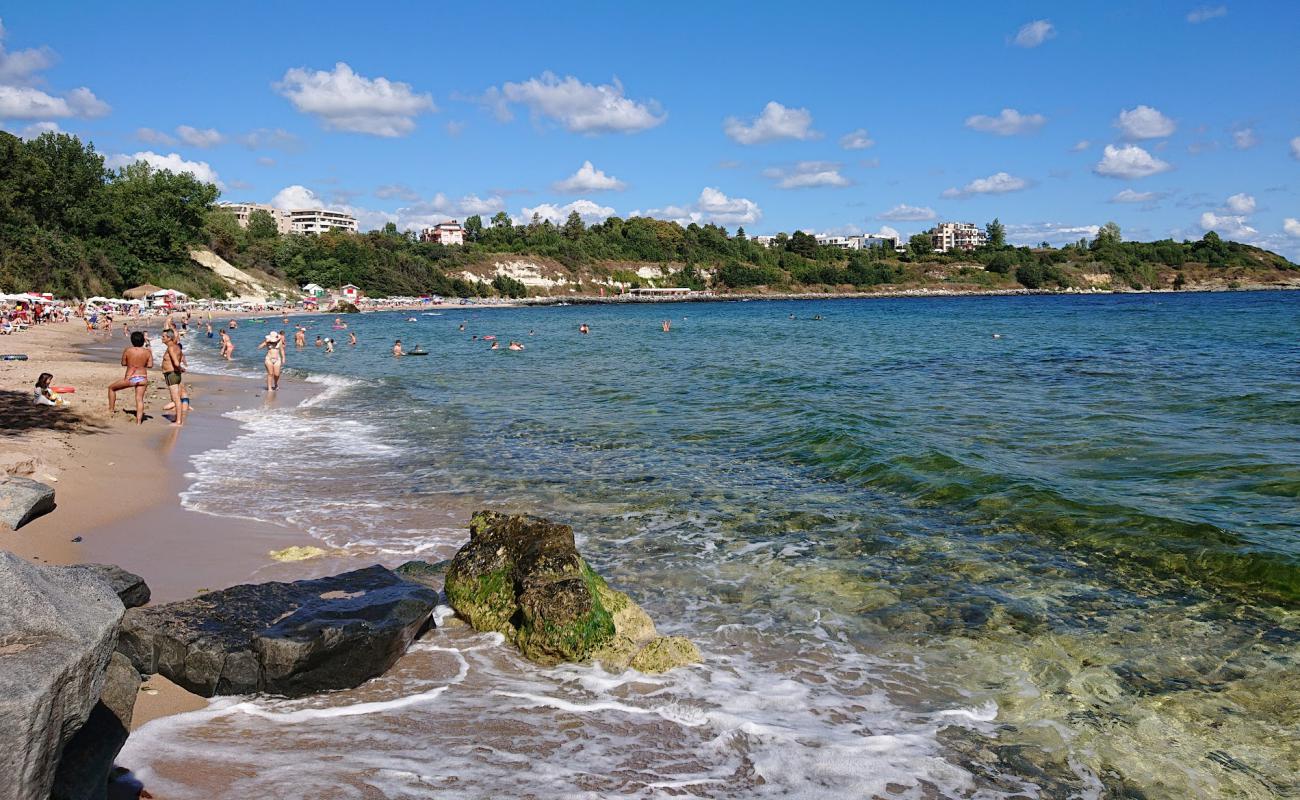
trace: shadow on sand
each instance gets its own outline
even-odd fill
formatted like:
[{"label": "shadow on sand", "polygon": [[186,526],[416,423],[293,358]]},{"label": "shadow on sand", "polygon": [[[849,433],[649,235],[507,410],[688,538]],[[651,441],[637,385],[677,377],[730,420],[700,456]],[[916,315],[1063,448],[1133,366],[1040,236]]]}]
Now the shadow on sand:
[{"label": "shadow on sand", "polygon": [[15,436],[30,430],[42,429],[69,432],[81,430],[97,430],[103,428],[102,424],[84,417],[71,408],[59,408],[35,405],[32,393],[8,390],[0,390],[0,436]]}]

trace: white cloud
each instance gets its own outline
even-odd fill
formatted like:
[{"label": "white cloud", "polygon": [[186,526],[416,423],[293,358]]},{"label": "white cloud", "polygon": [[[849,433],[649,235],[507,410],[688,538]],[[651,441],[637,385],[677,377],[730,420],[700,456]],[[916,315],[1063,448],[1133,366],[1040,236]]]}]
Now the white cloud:
[{"label": "white cloud", "polygon": [[762,211],[756,202],[745,198],[730,198],[717,188],[705,187],[695,203],[687,206],[667,206],[662,208],[631,212],[628,216],[644,216],[673,221],[685,226],[691,223],[713,223],[723,225],[751,225],[762,218]]},{"label": "white cloud", "polygon": [[839,141],[841,148],[848,150],[855,150],[866,149],[874,146],[875,141],[869,137],[868,132],[863,128],[859,128],[843,136]]},{"label": "white cloud", "polygon": [[268,157],[262,156],[264,157],[258,157],[256,161],[260,165],[266,167],[272,167],[276,165],[275,159]]},{"label": "white cloud", "polygon": [[1238,193],[1227,198],[1226,203],[1227,209],[1234,214],[1239,215],[1250,215],[1254,213],[1256,209],[1256,201],[1253,196],[1243,193]]},{"label": "white cloud", "polygon": [[1244,215],[1220,215],[1213,212],[1206,212],[1201,215],[1200,224],[1202,229],[1206,231],[1214,230],[1222,236],[1234,239],[1248,238],[1256,235],[1258,231],[1246,224],[1247,220]]},{"label": "white cloud", "polygon": [[448,135],[453,137],[457,137],[466,129],[466,122],[453,120],[445,123],[444,128]]},{"label": "white cloud", "polygon": [[191,173],[197,180],[215,184],[219,187],[224,186],[217,173],[207,162],[186,160],[177,153],[159,154],[152,151],[143,151],[132,154],[116,154],[105,159],[105,165],[112,169],[123,167],[142,160],[157,170],[167,170],[177,173]]},{"label": "white cloud", "polygon": [[195,147],[208,148],[225,142],[225,136],[215,129],[199,129],[186,125],[176,127],[176,132],[181,141]]},{"label": "white cloud", "polygon": [[98,117],[109,113],[109,106],[98,99],[90,90],[83,87],[73,90],[63,97],[56,97],[33,87],[11,86],[0,86],[0,118],[27,119],[82,117]]},{"label": "white cloud", "polygon": [[1225,5],[1213,6],[1207,5],[1198,7],[1187,14],[1186,18],[1189,23],[1196,24],[1224,16],[1229,12]]},{"label": "white cloud", "polygon": [[387,199],[396,198],[410,202],[419,201],[420,195],[411,188],[404,184],[398,183],[378,186],[372,193],[376,198]]},{"label": "white cloud", "polygon": [[270,205],[282,210],[309,209],[325,209],[325,202],[311,190],[301,185],[291,185],[280,190],[272,199]]},{"label": "white cloud", "polygon": [[1014,244],[1033,246],[1045,241],[1057,245],[1075,242],[1082,238],[1094,238],[1100,229],[1098,225],[1072,225],[1055,222],[1036,222],[1032,223],[1006,225],[1006,234],[1008,241]]},{"label": "white cloud", "polygon": [[1103,157],[1094,168],[1094,172],[1099,175],[1127,179],[1140,178],[1164,172],[1172,169],[1171,165],[1164,161],[1155,157],[1139,146],[1130,144],[1121,146],[1108,145],[1104,148]]},{"label": "white cloud", "polygon": [[1023,115],[1018,110],[1010,108],[1003,108],[998,116],[976,115],[968,117],[965,121],[965,126],[974,130],[991,133],[1002,136],[1008,136],[1034,132],[1043,126],[1047,120],[1042,114],[1033,114]]},{"label": "white cloud", "polygon": [[167,133],[146,127],[137,128],[135,135],[137,139],[148,144],[157,144],[170,146],[176,144],[176,140]]},{"label": "white cloud", "polygon": [[626,184],[622,181],[617,179],[594,167],[591,161],[587,160],[572,176],[553,184],[553,188],[560,192],[576,194],[586,192],[609,191],[620,191],[626,188]]},{"label": "white cloud", "polygon": [[931,207],[921,207],[899,204],[889,210],[878,215],[878,218],[893,221],[922,221],[935,219],[938,215]]},{"label": "white cloud", "polygon": [[1300,160],[1300,135],[1290,140],[1290,147],[1293,158]]},{"label": "white cloud", "polygon": [[976,194],[1002,194],[1022,190],[1029,187],[1029,182],[1022,178],[1011,175],[1005,172],[999,172],[987,177],[974,180],[959,189],[954,187],[946,190],[941,194],[945,197],[950,198],[964,197]]},{"label": "white cloud", "polygon": [[1085,140],[1080,140],[1070,149],[1074,152],[1081,152],[1090,148],[1092,144],[1090,140],[1084,139]]},{"label": "white cloud", "polygon": [[776,181],[776,187],[783,189],[826,187],[845,187],[851,185],[850,181],[839,172],[841,165],[833,162],[803,161],[789,167],[774,167],[763,170],[763,176]]},{"label": "white cloud", "polygon": [[0,83],[11,85],[23,85],[37,79],[36,73],[47,69],[53,65],[56,59],[53,51],[46,47],[28,49],[10,52],[5,49],[3,42],[6,32],[2,22],[0,22]]},{"label": "white cloud", "polygon": [[33,86],[45,82],[39,73],[53,65],[56,59],[53,51],[43,47],[9,52],[4,46],[5,28],[0,21],[0,118],[31,120],[35,119],[46,120],[74,117],[92,118],[105,116],[111,108],[85,87],[79,87],[59,96]]},{"label": "white cloud", "polygon": [[1111,198],[1110,202],[1115,203],[1150,203],[1160,199],[1163,195],[1160,193],[1151,191],[1145,192],[1138,192],[1130,188],[1126,188],[1115,195]]},{"label": "white cloud", "polygon": [[820,138],[822,134],[812,129],[812,115],[804,108],[788,108],[778,102],[770,101],[756,118],[748,125],[736,117],[728,117],[724,122],[724,131],[728,137],[741,144],[749,145],[783,139],[809,140]]},{"label": "white cloud", "polygon": [[333,71],[312,71],[302,68],[291,68],[275,87],[298,111],[319,117],[327,129],[364,133],[384,137],[398,137],[407,135],[415,129],[415,116],[438,110],[429,94],[415,92],[409,84],[391,81],[382,77],[372,79],[357,75],[345,62],[337,62]]},{"label": "white cloud", "polygon": [[548,220],[555,224],[563,224],[571,213],[576,212],[585,223],[602,222],[616,212],[610,207],[605,207],[587,199],[579,199],[562,206],[556,206],[552,204],[544,204],[534,207],[523,207],[522,212],[526,221],[530,221],[535,215],[544,220]]},{"label": "white cloud", "polygon": [[1283,225],[1283,229],[1286,234],[1293,237],[1300,238],[1300,220],[1293,218],[1285,218]]},{"label": "white cloud", "polygon": [[1018,31],[1013,40],[1014,44],[1020,47],[1029,48],[1037,47],[1056,35],[1056,30],[1049,20],[1036,20],[1025,24]]},{"label": "white cloud", "polygon": [[1143,104],[1131,109],[1121,111],[1113,125],[1121,131],[1125,138],[1134,141],[1147,139],[1168,137],[1176,131],[1176,124],[1157,109]]},{"label": "white cloud", "polygon": [[260,128],[251,131],[238,137],[239,142],[248,149],[268,149],[295,150],[302,144],[297,136],[285,130],[278,128],[274,129]]},{"label": "white cloud", "polygon": [[499,88],[491,87],[482,99],[495,109],[498,118],[504,121],[512,119],[509,104],[521,104],[528,107],[534,119],[543,118],[554,120],[570,132],[590,134],[613,133],[634,133],[652,128],[664,122],[667,117],[655,100],[637,102],[625,96],[622,84],[616,79],[610,84],[597,85],[584,83],[570,75],[562,79],[548,71],[539,76],[520,83],[508,82]]},{"label": "white cloud", "polygon": [[1232,131],[1233,144],[1235,148],[1243,150],[1255,147],[1259,142],[1253,128],[1247,127],[1245,128],[1238,128]]},{"label": "white cloud", "polygon": [[63,132],[56,122],[48,121],[43,121],[31,124],[23,128],[18,134],[22,139],[34,139],[45,133],[61,133]]}]

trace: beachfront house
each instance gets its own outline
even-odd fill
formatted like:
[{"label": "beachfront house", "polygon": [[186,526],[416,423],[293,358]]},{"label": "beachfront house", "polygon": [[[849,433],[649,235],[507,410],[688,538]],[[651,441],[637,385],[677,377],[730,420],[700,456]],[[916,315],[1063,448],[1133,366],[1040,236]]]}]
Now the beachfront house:
[{"label": "beachfront house", "polygon": [[318,284],[313,283],[309,283],[300,288],[304,296],[314,298],[319,298],[323,297],[327,294],[327,290]]},{"label": "beachfront house", "polygon": [[362,289],[352,284],[348,284],[341,287],[338,291],[340,299],[350,303],[356,305],[363,295]]},{"label": "beachfront house", "polygon": [[464,230],[457,220],[449,220],[421,230],[420,241],[447,245],[464,245]]}]

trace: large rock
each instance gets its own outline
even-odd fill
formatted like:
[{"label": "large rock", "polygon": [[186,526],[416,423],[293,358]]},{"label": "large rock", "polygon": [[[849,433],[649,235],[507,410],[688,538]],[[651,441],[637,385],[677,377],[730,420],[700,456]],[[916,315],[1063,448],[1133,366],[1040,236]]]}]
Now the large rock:
[{"label": "large rock", "polygon": [[109,585],[118,596],[126,608],[133,608],[147,604],[151,596],[151,591],[143,578],[116,565],[94,564],[77,564],[67,568],[80,572]]},{"label": "large rock", "polygon": [[61,752],[89,717],[101,695],[124,607],[110,587],[75,570],[32,564],[8,552],[0,551],[0,743],[0,775],[0,800],[48,798]]},{"label": "large rock", "polygon": [[104,800],[115,759],[128,737],[141,678],[139,673],[124,655],[114,652],[107,668],[103,690],[87,721],[66,746],[56,774],[51,796],[53,800]]},{"label": "large rock", "polygon": [[351,688],[383,673],[398,659],[427,622],[438,598],[436,591],[401,579],[388,569],[378,565],[326,578],[285,583],[245,584],[165,605],[131,609],[124,618],[118,647],[142,674],[161,674],[190,691],[203,696],[263,692],[294,697],[331,689]]},{"label": "large rock", "polygon": [[12,530],[16,530],[31,520],[54,509],[55,505],[55,492],[53,488],[41,482],[23,476],[9,475],[0,478],[0,523],[6,525]]},{"label": "large rock", "polygon": [[606,668],[621,669],[630,666],[642,671],[661,671],[700,660],[699,651],[684,637],[660,637],[648,615],[625,594],[615,590],[591,570],[576,550],[572,528],[536,517],[480,511],[470,521],[470,542],[460,549],[446,571],[446,593],[451,606],[477,630],[501,632],[531,660],[548,665],[564,662],[600,661]]}]

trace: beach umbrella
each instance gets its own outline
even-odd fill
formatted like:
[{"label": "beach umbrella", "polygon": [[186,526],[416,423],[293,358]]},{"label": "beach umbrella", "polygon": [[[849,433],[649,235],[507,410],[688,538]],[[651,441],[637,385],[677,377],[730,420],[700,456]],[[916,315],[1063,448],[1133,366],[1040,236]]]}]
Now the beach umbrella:
[{"label": "beach umbrella", "polygon": [[161,287],[150,284],[144,284],[127,290],[123,292],[123,296],[128,299],[137,300],[152,296],[157,292],[161,291]]}]

